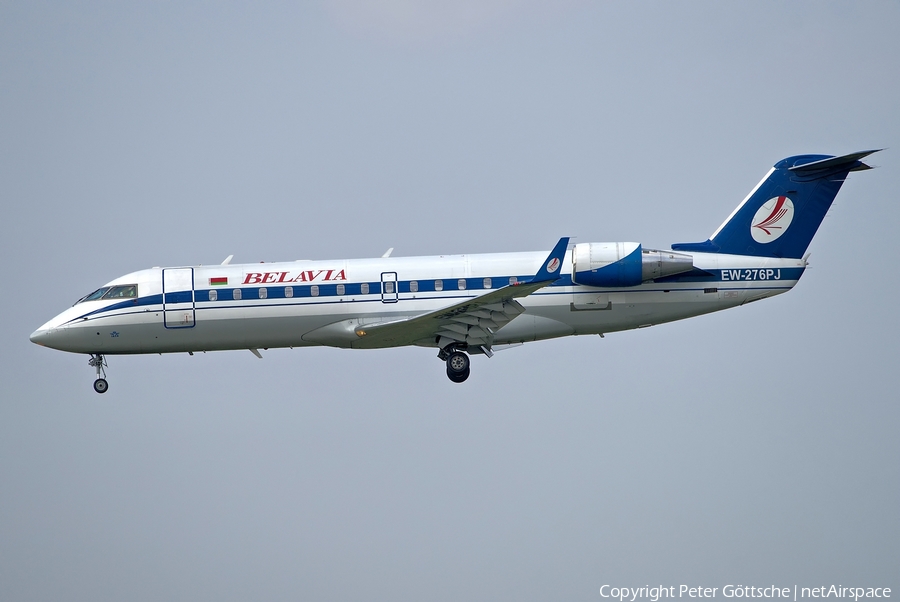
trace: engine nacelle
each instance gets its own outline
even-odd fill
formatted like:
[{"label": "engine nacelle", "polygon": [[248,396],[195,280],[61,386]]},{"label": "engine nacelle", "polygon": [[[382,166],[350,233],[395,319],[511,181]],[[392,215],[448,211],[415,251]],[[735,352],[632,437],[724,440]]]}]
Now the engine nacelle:
[{"label": "engine nacelle", "polygon": [[576,244],[573,253],[573,281],[578,284],[599,287],[623,287],[639,285],[642,281],[642,273],[641,244],[630,242],[622,243],[584,243]]},{"label": "engine nacelle", "polygon": [[692,256],[671,251],[643,250],[641,243],[626,242],[622,243],[583,243],[575,245],[573,252],[573,280],[576,284],[598,287],[625,287],[636,286],[646,281],[689,271],[693,269]]},{"label": "engine nacelle", "polygon": [[690,255],[671,251],[667,251],[644,249],[642,252],[642,276],[643,282],[690,271],[694,268],[693,263],[693,257]]}]

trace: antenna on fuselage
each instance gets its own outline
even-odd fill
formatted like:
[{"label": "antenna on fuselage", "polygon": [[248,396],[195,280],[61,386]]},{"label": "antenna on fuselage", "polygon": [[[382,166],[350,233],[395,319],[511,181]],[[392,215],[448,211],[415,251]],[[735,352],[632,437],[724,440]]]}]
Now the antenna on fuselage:
[{"label": "antenna on fuselage", "polygon": [[386,258],[390,257],[391,253],[393,252],[394,248],[392,247],[393,248],[389,248],[382,256],[382,258]]},{"label": "antenna on fuselage", "polygon": [[220,264],[223,265],[229,265],[234,256],[233,254],[231,255],[230,255]]}]

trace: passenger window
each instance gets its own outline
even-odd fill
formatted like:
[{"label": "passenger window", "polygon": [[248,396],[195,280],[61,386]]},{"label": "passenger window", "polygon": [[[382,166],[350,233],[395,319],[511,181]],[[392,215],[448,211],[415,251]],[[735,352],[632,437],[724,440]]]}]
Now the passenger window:
[{"label": "passenger window", "polygon": [[394,287],[395,283],[392,281],[385,281],[384,284],[385,289],[385,293],[394,293]]},{"label": "passenger window", "polygon": [[492,286],[491,278],[484,278],[483,282],[483,286],[485,289],[489,289],[493,287]]},{"label": "passenger window", "polygon": [[217,301],[217,291],[215,290],[209,290],[209,301]]},{"label": "passenger window", "polygon": [[241,293],[241,289],[234,289],[233,294],[233,299],[236,300],[241,300],[242,297]]},{"label": "passenger window", "polygon": [[410,286],[409,284],[410,292],[413,293],[418,292],[419,288],[418,282],[414,280],[410,282]]},{"label": "passenger window", "polygon": [[365,295],[369,294],[369,284],[367,283],[362,283],[361,286],[361,294]]},{"label": "passenger window", "polygon": [[443,289],[443,284],[442,280],[435,280],[434,285],[435,292],[436,291],[442,291]]},{"label": "passenger window", "polygon": [[458,282],[458,289],[461,290],[465,290],[466,288],[466,280],[464,279],[459,279]]},{"label": "passenger window", "polygon": [[284,294],[286,298],[292,298],[293,296],[293,289],[291,286],[287,286],[284,290]]},{"label": "passenger window", "polygon": [[266,299],[267,297],[267,289],[263,287],[258,290],[258,295],[260,299]]},{"label": "passenger window", "polygon": [[345,285],[343,284],[337,284],[336,287],[336,294],[339,296],[343,296],[345,293]]},{"label": "passenger window", "polygon": [[315,297],[319,296],[319,286],[317,285],[312,285],[310,288],[310,292],[311,296]]},{"label": "passenger window", "polygon": [[514,285],[517,284],[517,277],[513,276],[509,278],[509,283],[510,285]]}]

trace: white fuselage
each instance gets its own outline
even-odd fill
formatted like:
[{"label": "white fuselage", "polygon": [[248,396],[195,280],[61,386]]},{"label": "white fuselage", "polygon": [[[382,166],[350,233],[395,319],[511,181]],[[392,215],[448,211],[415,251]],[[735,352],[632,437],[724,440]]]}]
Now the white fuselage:
[{"label": "white fuselage", "polygon": [[[118,278],[106,286],[137,285],[137,297],[79,302],[42,326],[31,336],[34,342],[65,351],[108,355],[309,346],[354,347],[354,327],[402,319],[422,314],[510,284],[510,279],[527,280],[540,268],[547,252],[515,253],[248,264],[146,269]],[[655,325],[732,307],[791,290],[807,266],[802,259],[780,259],[719,254],[691,253],[695,270],[630,287],[602,288],[575,285],[572,280],[572,252],[567,253],[561,270],[566,276],[520,301],[527,310],[495,333],[493,344],[502,345],[580,334],[598,334]]]}]

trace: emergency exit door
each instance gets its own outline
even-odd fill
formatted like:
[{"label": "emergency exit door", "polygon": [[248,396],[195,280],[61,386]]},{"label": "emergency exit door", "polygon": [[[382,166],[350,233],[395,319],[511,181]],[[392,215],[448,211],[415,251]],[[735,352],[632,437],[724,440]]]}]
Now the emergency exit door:
[{"label": "emergency exit door", "polygon": [[381,283],[382,303],[396,303],[399,299],[397,272],[385,272],[381,274]]}]

